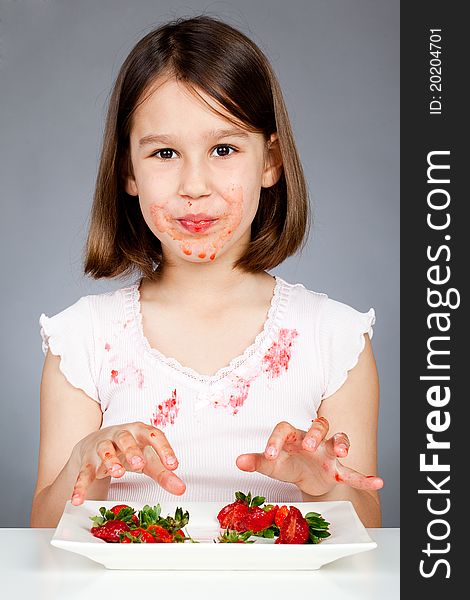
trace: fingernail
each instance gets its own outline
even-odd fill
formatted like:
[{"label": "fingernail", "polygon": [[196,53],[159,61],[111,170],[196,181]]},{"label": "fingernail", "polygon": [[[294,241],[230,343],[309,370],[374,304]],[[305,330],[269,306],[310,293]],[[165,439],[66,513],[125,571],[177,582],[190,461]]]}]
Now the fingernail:
[{"label": "fingernail", "polygon": [[74,493],[76,494],[73,494],[71,498],[72,500],[76,500],[76,499],[80,498],[80,494],[78,493]]},{"label": "fingernail", "polygon": [[338,445],[338,449],[342,452],[346,452],[348,451],[348,447],[344,444],[343,443]]},{"label": "fingernail", "polygon": [[123,467],[119,464],[114,464],[110,469],[111,472],[116,472],[122,469]]},{"label": "fingernail", "polygon": [[131,458],[131,464],[134,466],[140,465],[143,462],[141,457],[137,456],[135,456]]},{"label": "fingernail", "polygon": [[304,439],[304,444],[306,448],[310,450],[314,450],[317,444],[315,439],[311,437]]},{"label": "fingernail", "polygon": [[266,454],[269,456],[273,457],[277,455],[277,449],[273,446],[268,446],[266,450]]},{"label": "fingernail", "polygon": [[167,456],[166,459],[167,464],[172,465],[174,465],[177,461],[177,459],[173,456]]}]

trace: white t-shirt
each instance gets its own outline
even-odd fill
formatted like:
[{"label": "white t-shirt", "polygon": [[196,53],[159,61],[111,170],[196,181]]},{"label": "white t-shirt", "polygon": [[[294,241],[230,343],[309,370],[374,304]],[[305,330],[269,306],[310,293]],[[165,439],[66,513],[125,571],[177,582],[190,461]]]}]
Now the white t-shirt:
[{"label": "white t-shirt", "polygon": [[[269,436],[276,424],[285,420],[298,429],[308,430],[323,399],[335,393],[346,380],[348,371],[356,365],[365,343],[364,333],[372,337],[375,312],[362,313],[345,304],[329,299],[327,295],[309,290],[299,283],[292,284],[275,275],[276,282],[268,314],[263,329],[245,351],[212,376],[202,375],[151,348],[143,333],[139,296],[140,279],[133,284],[113,292],[85,296],[66,309],[50,318],[42,314],[40,320],[43,350],[61,356],[60,369],[69,382],[100,404],[103,414],[102,427],[136,421],[152,424],[164,431],[179,460],[177,474],[187,486],[181,501],[233,501],[236,490],[263,496],[272,502],[295,502],[303,499],[296,485],[270,479],[262,474],[242,472],[234,463],[240,454],[264,451]],[[108,500],[150,503],[174,501],[177,497],[165,491],[148,476],[127,471],[121,479],[111,478]]]}]

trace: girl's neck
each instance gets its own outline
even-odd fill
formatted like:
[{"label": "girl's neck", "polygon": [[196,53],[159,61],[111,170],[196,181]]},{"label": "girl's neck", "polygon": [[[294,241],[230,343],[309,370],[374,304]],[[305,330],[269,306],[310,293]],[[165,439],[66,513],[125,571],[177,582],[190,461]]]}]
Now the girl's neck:
[{"label": "girl's neck", "polygon": [[221,307],[221,299],[224,306],[242,304],[250,298],[254,300],[268,286],[274,286],[274,278],[264,271],[257,273],[249,273],[233,269],[222,263],[194,263],[184,262],[183,265],[166,264],[161,277],[158,281],[143,280],[140,288],[141,298],[148,301],[156,300],[165,303],[177,304],[187,308],[212,309],[216,306]]}]

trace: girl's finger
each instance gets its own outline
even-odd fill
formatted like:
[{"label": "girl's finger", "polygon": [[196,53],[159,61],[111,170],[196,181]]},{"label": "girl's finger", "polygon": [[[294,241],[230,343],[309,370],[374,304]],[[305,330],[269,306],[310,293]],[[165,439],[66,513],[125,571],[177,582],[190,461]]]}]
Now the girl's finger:
[{"label": "girl's finger", "polygon": [[338,463],[337,468],[337,472],[335,478],[339,483],[343,483],[357,489],[370,490],[377,490],[383,488],[383,479],[377,476],[366,476],[350,468]]},{"label": "girl's finger", "polygon": [[315,451],[326,436],[328,432],[329,427],[329,423],[325,417],[319,417],[311,421],[312,425],[306,434],[303,440],[302,445],[303,449],[313,452]]},{"label": "girl's finger", "polygon": [[125,470],[117,455],[115,446],[111,440],[101,440],[96,447],[96,452],[102,461],[102,465],[98,468],[96,475],[98,479],[106,476],[116,477],[120,477],[124,474]]},{"label": "girl's finger", "polygon": [[165,468],[175,470],[178,465],[178,461],[172,448],[163,432],[156,428],[150,427],[144,433],[145,439],[145,445],[149,445],[155,450],[159,457]]},{"label": "girl's finger", "polygon": [[255,453],[248,454],[243,454],[237,457],[236,464],[239,469],[249,472],[258,472],[271,478],[276,467],[275,460],[274,462],[270,456],[270,460],[266,459],[265,454]]},{"label": "girl's finger", "polygon": [[294,443],[300,440],[300,432],[290,424],[287,422],[280,422],[275,427],[268,440],[264,454],[265,458],[269,460],[273,460],[277,458],[281,450],[286,442]]},{"label": "girl's finger", "polygon": [[86,491],[91,484],[95,478],[95,472],[96,468],[90,463],[86,463],[81,469],[77,478],[72,494],[71,500],[72,504],[76,506],[81,505],[84,501],[86,497]]},{"label": "girl's finger", "polygon": [[[113,437],[114,442],[118,448],[125,456],[127,462],[131,470],[141,471],[144,466],[145,462],[143,453],[134,436],[126,429],[121,429],[116,431]],[[109,447],[107,452],[110,452]]]},{"label": "girl's finger", "polygon": [[331,437],[325,442],[325,449],[328,456],[333,459],[338,458],[344,458],[348,455],[350,444],[350,442],[348,437],[345,433],[341,432],[335,434]]},{"label": "girl's finger", "polygon": [[143,473],[155,480],[159,485],[170,493],[177,495],[183,494],[186,489],[186,486],[182,480],[175,474],[166,469],[157,453],[153,447],[147,446],[144,450],[146,462]]}]

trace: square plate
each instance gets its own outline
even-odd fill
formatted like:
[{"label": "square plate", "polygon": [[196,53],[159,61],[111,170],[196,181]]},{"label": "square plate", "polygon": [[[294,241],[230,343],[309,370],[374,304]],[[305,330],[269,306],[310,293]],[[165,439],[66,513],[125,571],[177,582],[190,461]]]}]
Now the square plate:
[{"label": "square plate", "polygon": [[[252,544],[221,544],[213,542],[221,531],[216,516],[226,503],[216,502],[180,502],[166,503],[162,508],[162,516],[173,514],[178,506],[189,512],[190,518],[188,525],[184,528],[189,536],[201,543],[149,544],[116,544],[108,543],[93,536],[90,531],[92,524],[89,517],[99,514],[100,506],[112,507],[118,503],[113,501],[86,501],[76,508],[68,501],[51,541],[51,545],[82,555],[111,569],[194,570],[314,570],[339,558],[376,548],[377,544],[370,538],[350,501],[287,503],[296,507],[304,514],[311,511],[320,513],[330,524],[330,536],[318,544],[274,544],[275,540],[253,537],[256,541]],[[143,507],[137,503],[123,501],[119,504],[128,504],[137,510]]]}]

